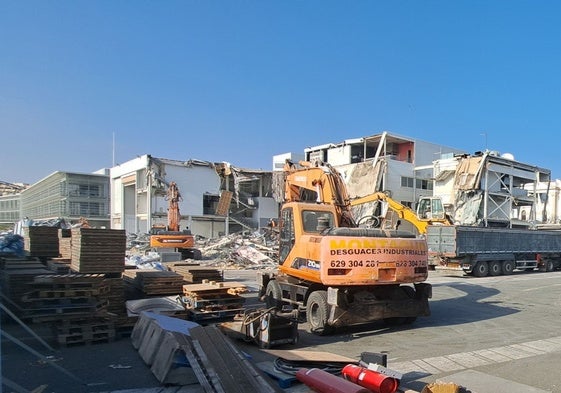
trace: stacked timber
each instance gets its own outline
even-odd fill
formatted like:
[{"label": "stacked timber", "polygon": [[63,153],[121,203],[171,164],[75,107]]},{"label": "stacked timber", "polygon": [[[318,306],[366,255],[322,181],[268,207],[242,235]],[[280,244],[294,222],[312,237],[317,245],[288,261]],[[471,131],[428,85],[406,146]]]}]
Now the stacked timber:
[{"label": "stacked timber", "polygon": [[23,227],[24,249],[31,257],[48,258],[59,257],[58,229],[56,227],[40,226]]},{"label": "stacked timber", "polygon": [[201,321],[198,323],[209,322],[233,318],[236,315],[244,311],[245,298],[239,294],[246,292],[246,288],[244,284],[237,282],[209,282],[205,281],[200,284],[187,284],[183,285],[183,293],[182,300],[188,312],[189,318],[194,321]]},{"label": "stacked timber", "polygon": [[71,249],[71,269],[76,272],[83,273],[123,273],[125,266],[126,244],[126,234],[124,230],[103,229],[91,228],[73,228],[71,231],[72,244]]},{"label": "stacked timber", "polygon": [[71,229],[58,229],[59,252],[61,258],[70,259],[71,257],[71,239],[72,241],[71,233]]},{"label": "stacked timber", "polygon": [[145,295],[149,296],[154,295],[178,295],[182,293],[183,283],[183,277],[178,273],[153,269],[128,269],[124,271],[123,276],[126,284],[130,285],[139,290]]},{"label": "stacked timber", "polygon": [[12,310],[20,315],[23,295],[28,291],[35,276],[39,274],[55,274],[47,268],[38,258],[26,257],[5,256],[0,258],[0,286],[2,294],[18,309]]},{"label": "stacked timber", "polygon": [[221,271],[217,269],[210,267],[206,267],[198,265],[191,265],[171,264],[166,267],[171,271],[180,274],[183,278],[186,284],[194,284],[201,283],[205,280],[212,281],[223,281],[223,277]]}]

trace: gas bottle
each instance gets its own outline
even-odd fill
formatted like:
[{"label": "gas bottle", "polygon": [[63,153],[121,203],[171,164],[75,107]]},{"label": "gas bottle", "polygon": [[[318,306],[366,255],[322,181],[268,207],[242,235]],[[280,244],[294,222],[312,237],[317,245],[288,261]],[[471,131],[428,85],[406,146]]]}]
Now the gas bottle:
[{"label": "gas bottle", "polygon": [[302,382],[316,392],[321,393],[371,393],[368,389],[352,382],[323,370],[316,368],[306,369],[308,368],[302,368],[297,371],[296,376],[298,380]]},{"label": "gas bottle", "polygon": [[348,364],[342,369],[342,373],[345,379],[364,387],[376,393],[395,393],[400,382],[396,379],[372,370],[352,364]]}]

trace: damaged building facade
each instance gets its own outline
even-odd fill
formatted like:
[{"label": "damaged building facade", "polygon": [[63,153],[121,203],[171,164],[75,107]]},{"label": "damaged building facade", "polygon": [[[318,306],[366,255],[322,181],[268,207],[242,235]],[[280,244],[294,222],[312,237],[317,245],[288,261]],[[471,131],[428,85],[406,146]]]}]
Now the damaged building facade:
[{"label": "damaged building facade", "polygon": [[[462,155],[434,161],[434,195],[440,196],[447,211],[456,224],[489,227],[528,227],[537,223],[555,222],[557,214],[553,209],[557,207],[556,196],[552,197],[552,190],[548,189],[552,184],[550,170],[515,161],[513,155],[507,153],[502,155],[495,151],[487,151],[469,155]],[[551,199],[551,208],[547,205]]]},{"label": "damaged building facade", "polygon": [[180,161],[144,155],[112,168],[110,172],[112,197],[111,208],[111,226],[115,229],[124,229],[129,233],[148,233],[153,226],[166,226],[168,203],[166,195],[169,184],[175,181],[181,195],[179,209],[181,217],[180,229],[190,229],[193,234],[208,238],[213,238],[239,230],[257,230],[278,214],[278,209],[270,195],[270,172],[246,170],[234,167],[226,163],[217,164],[206,161],[196,160]]},{"label": "damaged building facade", "polygon": [[[515,227],[527,227],[539,224],[559,224],[561,213],[561,182],[551,180],[551,172],[546,169],[515,161],[511,154],[500,154],[495,151],[477,152],[471,155],[462,150],[385,132],[379,134],[306,148],[304,152],[304,161],[329,163],[344,176],[351,198],[361,197],[379,191],[386,192],[393,199],[413,209],[421,196],[437,196],[441,198],[448,214],[457,224],[480,226]],[[282,199],[282,175],[278,173],[275,183],[275,193],[278,201]],[[357,216],[365,216],[375,205],[366,205],[353,208]],[[293,157],[286,155],[274,156],[274,169],[281,169],[281,160]],[[403,229],[410,229],[406,223]]]},{"label": "damaged building facade", "polygon": [[[466,153],[462,150],[385,132],[365,137],[345,140],[339,143],[329,143],[304,149],[304,159],[313,163],[322,162],[332,165],[341,173],[347,184],[351,198],[362,197],[378,191],[388,192],[392,198],[407,206],[412,207],[421,196],[432,195],[433,191],[433,162],[440,157]],[[277,161],[285,157],[285,155],[275,156]]]}]

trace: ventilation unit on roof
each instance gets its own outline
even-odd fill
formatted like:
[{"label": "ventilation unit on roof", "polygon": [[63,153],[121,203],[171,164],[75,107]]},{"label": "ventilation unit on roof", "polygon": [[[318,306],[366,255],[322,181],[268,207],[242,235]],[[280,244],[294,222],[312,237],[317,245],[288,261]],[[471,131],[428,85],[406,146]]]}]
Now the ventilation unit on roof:
[{"label": "ventilation unit on roof", "polygon": [[510,153],[505,153],[501,155],[502,158],[514,161],[514,155]]}]

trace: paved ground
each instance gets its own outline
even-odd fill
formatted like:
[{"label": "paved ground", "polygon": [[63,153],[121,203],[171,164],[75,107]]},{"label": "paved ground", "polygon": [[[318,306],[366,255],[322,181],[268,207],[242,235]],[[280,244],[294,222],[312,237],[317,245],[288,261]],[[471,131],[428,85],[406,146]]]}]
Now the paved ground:
[{"label": "paved ground", "polygon": [[[389,367],[404,373],[403,386],[420,391],[426,383],[457,376],[467,379],[470,375],[480,381],[508,381],[540,391],[561,392],[561,306],[561,272],[545,273],[519,273],[508,277],[482,278],[460,277],[439,272],[431,272],[430,282],[434,285],[431,303],[432,317],[421,318],[410,328],[387,328],[380,324],[347,329],[324,338],[306,333],[304,324],[300,326],[300,339],[297,345],[282,348],[331,352],[357,359],[363,351],[387,353]],[[161,388],[128,339],[119,340],[113,343],[61,349],[52,354],[60,369],[47,365],[5,338],[1,341],[3,381],[11,380],[29,391],[42,385],[47,385],[45,392],[105,392],[132,389]],[[29,335],[20,331],[15,326],[4,323],[2,328],[19,336],[25,344],[44,354],[51,354]],[[271,356],[251,345],[240,342],[239,347],[251,357],[253,362],[272,360]],[[226,279],[245,280],[250,284],[255,272],[232,271],[226,275]],[[305,391],[299,386],[286,390]],[[489,393],[499,388],[490,387]]]}]

